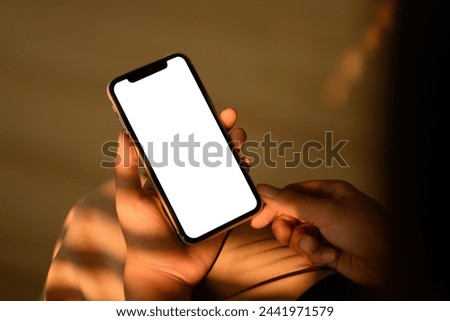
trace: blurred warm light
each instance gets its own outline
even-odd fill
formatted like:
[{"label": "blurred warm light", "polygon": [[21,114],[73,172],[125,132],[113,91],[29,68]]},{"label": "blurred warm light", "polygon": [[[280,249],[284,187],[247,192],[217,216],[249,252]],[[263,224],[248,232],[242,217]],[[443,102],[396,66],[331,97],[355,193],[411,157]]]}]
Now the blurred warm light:
[{"label": "blurred warm light", "polygon": [[339,69],[341,73],[344,78],[350,81],[355,81],[360,78],[363,72],[364,64],[363,60],[364,56],[362,49],[358,47],[352,48],[344,52],[341,59]]},{"label": "blurred warm light", "polygon": [[350,86],[346,83],[345,78],[343,78],[341,74],[334,74],[328,79],[324,86],[323,91],[324,95],[327,99],[328,103],[333,106],[340,106],[346,103],[348,99]]},{"label": "blurred warm light", "polygon": [[325,102],[332,107],[342,107],[347,103],[350,96],[351,90],[355,83],[360,80],[364,73],[364,67],[367,56],[375,54],[380,50],[383,33],[389,31],[393,26],[397,4],[397,0],[385,0],[380,3],[375,10],[374,18],[371,24],[362,31],[362,36],[360,42],[344,50],[336,70],[329,77],[325,82],[322,90],[322,94]]},{"label": "blurred warm light", "polygon": [[375,25],[373,25],[368,28],[365,31],[362,38],[362,50],[370,54],[374,53],[379,49],[381,40],[381,34],[380,29]]},{"label": "blurred warm light", "polygon": [[391,0],[386,0],[381,3],[378,7],[376,18],[374,24],[379,27],[382,31],[391,29],[393,26],[396,9],[397,5],[397,1]]}]

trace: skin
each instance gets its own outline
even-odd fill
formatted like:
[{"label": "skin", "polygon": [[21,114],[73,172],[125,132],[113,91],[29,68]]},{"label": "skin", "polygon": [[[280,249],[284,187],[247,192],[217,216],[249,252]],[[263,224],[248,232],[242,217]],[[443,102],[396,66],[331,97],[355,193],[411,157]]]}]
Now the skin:
[{"label": "skin", "polygon": [[[324,266],[336,271],[358,283],[370,286],[381,286],[385,282],[387,254],[387,226],[386,213],[383,207],[348,183],[340,181],[314,181],[292,184],[280,189],[262,183],[257,188],[265,203],[262,209],[251,221],[251,226],[262,231],[254,231],[246,223],[232,230],[218,258],[218,253],[224,241],[224,234],[197,245],[187,246],[180,241],[166,219],[154,188],[139,175],[137,155],[127,135],[120,133],[115,172],[115,182],[107,182],[79,202],[69,213],[61,236],[55,248],[55,257],[50,268],[44,296],[49,300],[190,300],[195,289],[208,293],[206,298],[263,299],[294,299],[313,284],[334,271],[324,269],[289,277],[254,289],[255,284],[288,273],[305,270],[310,266]],[[245,130],[233,127],[237,120],[237,112],[229,107],[219,115],[238,151],[246,139]],[[267,228],[271,224],[273,235]],[[248,160],[243,158],[245,164],[249,166]],[[277,241],[285,246],[278,246]]]},{"label": "skin", "polygon": [[386,266],[388,254],[387,217],[385,209],[379,204],[347,182],[341,181],[323,181],[310,181],[288,185],[281,189],[270,185],[262,184],[257,187],[265,203],[264,208],[252,219],[252,227],[261,228],[271,224],[273,233],[280,243],[288,246],[298,253],[307,257],[312,265],[326,266],[335,270],[350,279],[360,284],[373,287],[379,287],[384,285],[386,278]]},{"label": "skin", "polygon": [[[136,157],[126,135],[121,135],[121,148],[117,157],[117,177],[106,181],[82,197],[70,210],[56,244],[52,262],[48,273],[43,296],[47,300],[143,300],[147,299],[164,300],[176,299],[237,300],[294,300],[315,283],[334,272],[329,270],[311,269],[308,260],[288,247],[279,245],[269,227],[257,230],[252,228],[249,221],[237,226],[227,233],[226,243],[222,235],[198,246],[187,246],[181,243],[164,218],[160,204],[151,185],[145,183],[147,178],[137,175]],[[245,132],[240,128],[231,129],[238,118],[234,109],[226,109],[221,114],[221,119],[238,149],[245,140]],[[127,159],[127,167],[120,163],[120,159]],[[224,243],[218,254],[216,249]],[[248,166],[249,162],[243,157],[244,163]],[[130,168],[130,155],[133,164]]]}]

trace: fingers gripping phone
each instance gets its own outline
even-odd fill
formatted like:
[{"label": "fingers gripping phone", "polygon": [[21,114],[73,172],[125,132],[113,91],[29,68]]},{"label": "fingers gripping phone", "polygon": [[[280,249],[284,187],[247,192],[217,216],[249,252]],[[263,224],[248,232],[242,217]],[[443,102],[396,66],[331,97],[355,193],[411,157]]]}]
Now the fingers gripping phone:
[{"label": "fingers gripping phone", "polygon": [[127,73],[111,81],[108,86],[108,94],[125,131],[129,133],[147,172],[156,187],[167,216],[180,237],[185,242],[191,244],[199,242],[236,225],[258,211],[261,205],[261,201],[245,169],[240,166],[238,154],[233,150],[227,133],[221,124],[207,93],[188,58],[181,54],[175,54]]}]

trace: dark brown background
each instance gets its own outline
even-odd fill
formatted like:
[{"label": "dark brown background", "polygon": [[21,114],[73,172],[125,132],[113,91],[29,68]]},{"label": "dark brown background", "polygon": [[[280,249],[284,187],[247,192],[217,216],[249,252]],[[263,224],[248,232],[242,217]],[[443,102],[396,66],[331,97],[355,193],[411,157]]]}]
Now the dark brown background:
[{"label": "dark brown background", "polygon": [[105,93],[106,84],[115,76],[173,52],[183,52],[191,58],[217,108],[236,105],[240,114],[239,125],[248,131],[249,139],[259,141],[267,131],[278,141],[293,140],[297,151],[309,139],[324,143],[324,131],[333,131],[335,140],[350,140],[341,153],[350,166],[345,168],[337,166],[309,169],[302,165],[293,169],[285,169],[280,161],[276,169],[261,165],[251,170],[255,183],[266,182],[281,186],[291,182],[317,178],[345,179],[384,204],[386,200],[384,161],[387,129],[386,94],[390,79],[391,25],[392,1],[371,0],[271,1],[90,1],[5,1],[0,2],[0,103],[1,109],[0,148],[0,300],[38,299],[51,258],[52,249],[64,218],[72,204],[82,195],[113,174],[112,170],[100,168],[102,143],[117,138],[119,126]]}]

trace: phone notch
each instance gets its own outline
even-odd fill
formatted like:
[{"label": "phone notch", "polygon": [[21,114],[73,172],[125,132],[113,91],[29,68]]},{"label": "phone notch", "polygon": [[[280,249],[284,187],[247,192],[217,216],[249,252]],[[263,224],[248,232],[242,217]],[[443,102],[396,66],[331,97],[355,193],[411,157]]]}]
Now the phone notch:
[{"label": "phone notch", "polygon": [[140,80],[158,72],[167,68],[167,61],[161,60],[154,63],[150,64],[147,65],[137,69],[131,73],[127,75],[127,79],[130,83],[134,83]]}]

